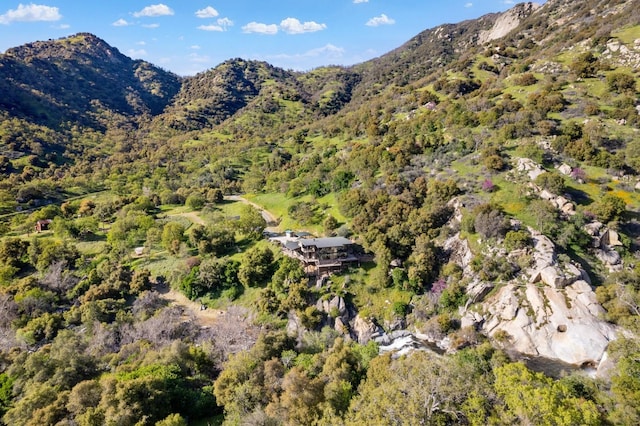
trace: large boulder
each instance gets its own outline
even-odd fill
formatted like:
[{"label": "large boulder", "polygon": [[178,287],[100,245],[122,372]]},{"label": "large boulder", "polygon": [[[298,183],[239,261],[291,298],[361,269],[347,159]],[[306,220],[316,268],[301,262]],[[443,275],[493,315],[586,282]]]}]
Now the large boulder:
[{"label": "large boulder", "polygon": [[490,300],[485,303],[485,309],[489,318],[485,318],[483,329],[487,334],[493,336],[500,331],[507,336],[510,348],[527,355],[547,357],[576,365],[598,365],[603,356],[610,341],[616,338],[617,330],[615,326],[600,319],[603,312],[590,285],[579,279],[562,290],[548,286],[541,286],[531,283],[525,286],[524,292],[519,291],[519,286],[511,284],[504,287]]},{"label": "large boulder", "polygon": [[384,330],[373,322],[372,320],[364,318],[359,315],[356,315],[352,327],[353,336],[356,341],[361,344],[366,344],[372,339],[380,336],[384,334]]},{"label": "large boulder", "polygon": [[535,180],[540,174],[544,173],[544,169],[539,165],[532,160],[528,158],[518,158],[517,160],[516,169],[521,172],[523,172],[527,174],[530,180]]}]

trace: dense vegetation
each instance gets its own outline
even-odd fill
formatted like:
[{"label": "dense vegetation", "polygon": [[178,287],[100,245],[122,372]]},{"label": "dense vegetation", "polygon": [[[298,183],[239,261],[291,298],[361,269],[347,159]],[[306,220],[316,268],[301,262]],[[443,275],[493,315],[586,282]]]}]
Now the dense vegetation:
[{"label": "dense vegetation", "polygon": [[[491,29],[499,15],[428,30],[384,57],[352,67],[324,67],[305,73],[287,72],[264,63],[234,59],[184,81],[147,63],[132,61],[90,34],[21,46],[0,56],[0,402],[4,424],[203,424],[223,421],[229,424],[639,424],[640,352],[640,267],[638,262],[640,145],[638,13],[633,1],[549,1],[537,11],[517,5],[520,25],[503,37],[478,43],[481,32]],[[461,328],[460,308],[480,301],[469,289],[472,280],[443,243],[458,233],[471,246],[473,277],[497,287],[522,275],[532,264],[532,229],[553,239],[561,258],[579,264],[589,273],[607,320],[628,332],[608,347],[612,370],[599,380],[577,374],[550,378],[508,358],[508,336],[485,337],[475,328]],[[315,234],[353,237],[373,260],[321,283],[310,282],[301,264],[264,240],[265,219],[247,199],[276,215],[279,229],[303,229]],[[359,342],[346,320],[352,312],[387,331],[414,327],[452,342],[447,356],[418,351],[402,356],[381,354],[375,341]],[[613,273],[597,255],[585,226],[598,220],[621,237],[615,251],[623,266]],[[566,214],[538,195],[538,190],[572,199],[576,214]],[[531,159],[542,171],[532,182],[517,171],[518,159]],[[45,231],[35,232],[35,224],[46,219]]]}]

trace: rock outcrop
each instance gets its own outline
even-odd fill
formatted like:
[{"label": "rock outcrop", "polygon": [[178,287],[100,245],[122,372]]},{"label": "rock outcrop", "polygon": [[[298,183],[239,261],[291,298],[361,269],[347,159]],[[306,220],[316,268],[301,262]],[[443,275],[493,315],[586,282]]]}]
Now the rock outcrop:
[{"label": "rock outcrop", "polygon": [[597,366],[602,358],[610,341],[616,338],[617,328],[599,318],[604,311],[597,301],[591,286],[586,281],[578,280],[562,289],[530,283],[523,286],[510,284],[500,289],[493,299],[485,304],[486,313],[482,330],[491,336],[496,336],[500,332],[507,345],[520,353],[560,360],[571,364]]},{"label": "rock outcrop", "polygon": [[[559,261],[555,251],[555,246],[549,238],[529,228],[534,243],[532,268],[524,272],[530,276],[526,283],[519,279],[511,280],[478,307],[463,312],[461,323],[466,326],[474,325],[484,333],[501,341],[506,347],[526,355],[550,358],[576,365],[597,366],[603,357],[610,341],[616,338],[618,331],[617,327],[602,320],[603,309],[598,302],[585,272],[572,263]],[[615,241],[615,234],[608,237]]]},{"label": "rock outcrop", "polygon": [[490,41],[504,37],[519,26],[522,20],[531,15],[540,5],[536,3],[529,2],[520,4],[504,13],[496,20],[494,25],[490,30],[480,32],[478,43],[483,44]]}]

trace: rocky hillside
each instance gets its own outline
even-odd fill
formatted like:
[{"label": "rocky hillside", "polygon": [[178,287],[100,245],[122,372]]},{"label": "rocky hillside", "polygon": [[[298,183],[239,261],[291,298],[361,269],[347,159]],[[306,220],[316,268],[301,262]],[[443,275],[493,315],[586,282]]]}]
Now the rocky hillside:
[{"label": "rocky hillside", "polygon": [[10,49],[0,56],[0,89],[3,94],[0,107],[12,116],[56,127],[65,122],[79,122],[96,126],[105,115],[112,113],[128,116],[160,113],[176,94],[181,84],[179,77],[143,61],[134,61],[92,34],[81,33],[66,38],[32,43],[23,46]]}]

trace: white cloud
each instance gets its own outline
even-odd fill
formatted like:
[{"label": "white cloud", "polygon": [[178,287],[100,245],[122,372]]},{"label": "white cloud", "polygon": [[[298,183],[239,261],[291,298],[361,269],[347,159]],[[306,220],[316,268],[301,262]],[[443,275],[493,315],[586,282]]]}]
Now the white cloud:
[{"label": "white cloud", "polygon": [[312,49],[303,53],[295,54],[282,54],[270,56],[270,58],[296,60],[320,57],[320,56],[331,59],[336,59],[341,57],[345,54],[345,49],[336,46],[331,44],[326,45],[318,48]]},{"label": "white cloud", "polygon": [[194,50],[198,50],[201,49],[201,46],[197,45],[193,45],[189,47]]},{"label": "white cloud", "polygon": [[68,24],[60,24],[60,25],[53,27],[53,28],[61,30],[65,30],[70,28],[71,26]]},{"label": "white cloud", "polygon": [[121,27],[132,25],[133,24],[129,22],[122,18],[121,18],[116,21],[112,23],[112,26]]},{"label": "white cloud", "polygon": [[160,24],[154,23],[152,24],[147,24],[141,25],[145,28],[154,29],[160,27]]},{"label": "white cloud", "polygon": [[146,45],[146,42],[144,41],[140,41],[136,42],[136,46],[137,45],[143,46]]},{"label": "white cloud", "polygon": [[194,63],[207,63],[211,60],[209,56],[204,55],[200,55],[197,53],[191,53],[189,56],[189,60]]},{"label": "white cloud", "polygon": [[469,8],[473,7],[473,3],[469,2],[464,5],[465,8]]},{"label": "white cloud", "polygon": [[341,57],[345,51],[344,49],[331,44],[328,44],[322,47],[310,50],[305,53],[304,56],[312,57],[321,56],[325,56],[333,58]]},{"label": "white cloud", "polygon": [[42,5],[37,5],[32,3],[28,5],[19,4],[17,9],[10,9],[4,14],[0,16],[0,24],[9,24],[13,22],[26,22],[49,21],[59,21],[62,17],[59,11],[59,8]]},{"label": "white cloud", "polygon": [[131,49],[127,50],[127,55],[130,57],[135,58],[139,58],[147,55],[147,52],[143,49],[137,49],[139,50],[134,49]]},{"label": "white cloud", "polygon": [[219,12],[211,6],[207,6],[206,8],[196,11],[195,14],[198,18],[213,18],[218,16]]},{"label": "white cloud", "polygon": [[275,24],[268,24],[253,22],[251,22],[246,25],[242,27],[243,33],[256,33],[269,35],[273,35],[277,34],[278,30],[278,26]]},{"label": "white cloud", "polygon": [[220,32],[227,31],[228,27],[233,26],[233,21],[226,17],[224,18],[220,18],[217,20],[217,24],[201,25],[196,28],[205,31],[209,31]]},{"label": "white cloud", "polygon": [[358,4],[364,3],[368,3],[369,0],[353,0],[353,3]]},{"label": "white cloud", "polygon": [[133,17],[154,17],[163,16],[174,15],[174,12],[171,8],[164,4],[157,4],[148,6],[137,12],[133,13]]},{"label": "white cloud", "polygon": [[326,24],[319,24],[313,21],[301,23],[298,19],[294,18],[285,18],[280,24],[280,28],[285,32],[289,34],[300,34],[310,32],[314,32],[323,30],[326,28]]},{"label": "white cloud", "polygon": [[229,27],[234,25],[234,22],[228,18],[226,17],[222,18],[220,18],[217,20],[217,24],[222,27],[226,30]]},{"label": "white cloud", "polygon": [[376,27],[382,25],[390,25],[395,24],[395,20],[391,18],[384,14],[379,15],[381,16],[375,17],[370,19],[366,24],[368,26]]},{"label": "white cloud", "polygon": [[223,32],[224,30],[224,28],[218,25],[212,24],[208,25],[201,25],[197,27],[197,29],[205,31],[214,32]]}]

